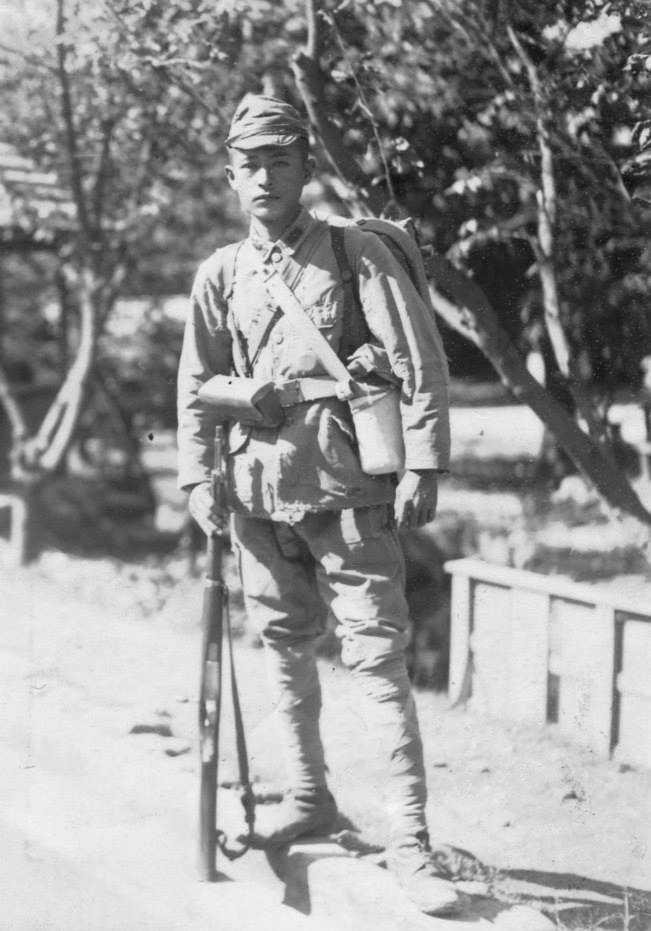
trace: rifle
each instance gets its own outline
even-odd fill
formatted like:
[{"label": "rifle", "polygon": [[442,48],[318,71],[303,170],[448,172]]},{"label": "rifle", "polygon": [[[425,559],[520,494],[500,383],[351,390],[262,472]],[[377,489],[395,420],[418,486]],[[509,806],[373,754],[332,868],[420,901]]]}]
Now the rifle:
[{"label": "rifle", "polygon": [[[207,536],[206,561],[202,613],[202,645],[198,713],[200,756],[199,857],[200,878],[205,881],[217,881],[216,859],[218,846],[229,860],[233,860],[243,855],[249,848],[254,826],[254,795],[250,782],[245,737],[235,671],[228,591],[222,577],[222,560],[224,548],[224,532],[222,527]],[[226,835],[217,828],[218,764],[222,690],[222,670],[224,627],[226,631],[230,662],[229,668],[240,779],[241,796],[249,835],[238,849],[228,848]],[[216,426],[214,441],[214,467],[211,475],[212,495],[218,510],[223,515],[226,507],[226,483],[224,459],[224,427]]]}]

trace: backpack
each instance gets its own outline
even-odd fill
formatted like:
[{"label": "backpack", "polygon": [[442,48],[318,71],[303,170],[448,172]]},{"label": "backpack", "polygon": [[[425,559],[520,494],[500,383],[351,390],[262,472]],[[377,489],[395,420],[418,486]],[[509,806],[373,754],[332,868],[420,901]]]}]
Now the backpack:
[{"label": "backpack", "polygon": [[361,309],[361,304],[344,244],[344,228],[352,226],[377,235],[403,268],[426,306],[435,317],[435,312],[430,295],[427,276],[421,252],[417,243],[412,220],[408,218],[400,221],[372,218],[353,220],[334,215],[327,220],[330,227],[331,244],[337,263],[344,288],[344,344],[339,353],[345,359],[368,338],[368,330]]}]

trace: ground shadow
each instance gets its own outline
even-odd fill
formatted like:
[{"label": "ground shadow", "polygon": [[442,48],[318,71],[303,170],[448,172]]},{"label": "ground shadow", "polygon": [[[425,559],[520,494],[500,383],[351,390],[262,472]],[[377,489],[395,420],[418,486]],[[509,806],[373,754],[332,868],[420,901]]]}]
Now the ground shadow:
[{"label": "ground shadow", "polygon": [[467,883],[481,882],[498,903],[503,902],[515,905],[529,905],[538,909],[554,922],[559,931],[585,931],[590,928],[608,931],[651,931],[651,890],[638,889],[574,874],[526,869],[503,870],[484,863],[468,851],[448,845],[442,845],[433,852],[441,867],[451,878]]},{"label": "ground shadow", "polygon": [[[309,860],[304,857],[293,857],[291,845],[276,847],[269,847],[265,851],[268,863],[275,874],[285,885],[283,904],[307,915],[311,914],[312,907],[308,875]],[[339,813],[334,831],[331,835],[309,838],[308,843],[313,843],[316,849],[322,844],[341,843],[342,855],[347,848],[346,837],[354,838],[359,837],[358,830],[354,824],[346,815]],[[382,849],[366,845],[360,840],[354,849],[357,854],[370,853]],[[291,872],[291,882],[285,881]]]},{"label": "ground shadow", "polygon": [[562,928],[569,930],[589,928],[612,929],[619,931],[651,931],[651,891],[637,889],[574,874],[524,869],[502,870],[494,881],[496,892],[517,898],[518,902],[524,904],[536,904]]}]

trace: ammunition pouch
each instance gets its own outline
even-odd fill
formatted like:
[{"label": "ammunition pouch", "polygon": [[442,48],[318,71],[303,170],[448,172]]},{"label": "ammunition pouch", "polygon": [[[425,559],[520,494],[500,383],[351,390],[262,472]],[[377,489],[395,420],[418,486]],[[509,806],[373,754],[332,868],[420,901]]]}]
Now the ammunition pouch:
[{"label": "ammunition pouch", "polygon": [[273,382],[235,376],[215,375],[199,389],[199,398],[213,409],[220,420],[235,420],[243,425],[272,428],[280,426],[284,420],[283,410]]}]

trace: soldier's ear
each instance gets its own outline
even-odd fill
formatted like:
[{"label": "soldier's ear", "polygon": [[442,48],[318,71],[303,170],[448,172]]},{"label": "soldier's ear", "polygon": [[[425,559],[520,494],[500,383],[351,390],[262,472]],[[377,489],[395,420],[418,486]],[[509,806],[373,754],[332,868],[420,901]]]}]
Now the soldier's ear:
[{"label": "soldier's ear", "polygon": [[225,173],[230,186],[233,187],[234,181],[234,172],[232,167],[229,163],[225,167]]}]

